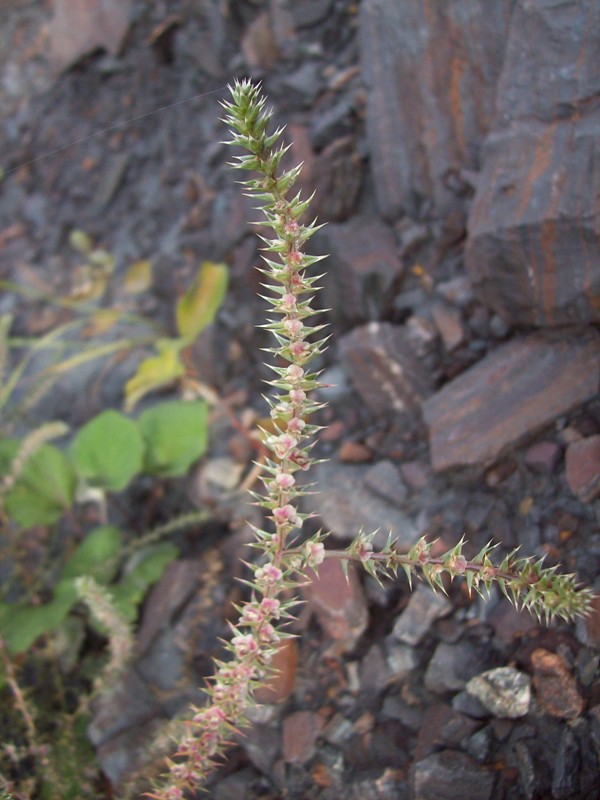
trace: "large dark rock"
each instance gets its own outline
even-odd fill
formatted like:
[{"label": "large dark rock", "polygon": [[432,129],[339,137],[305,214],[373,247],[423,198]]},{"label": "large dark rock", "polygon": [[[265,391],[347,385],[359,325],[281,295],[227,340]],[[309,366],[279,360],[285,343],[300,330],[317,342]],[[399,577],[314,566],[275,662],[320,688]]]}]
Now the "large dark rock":
[{"label": "large dark rock", "polygon": [[483,149],[483,166],[468,224],[469,232],[466,261],[473,284],[481,299],[512,323],[551,326],[600,320],[600,137],[600,4],[594,2],[537,0],[519,1],[513,14],[504,66],[498,87],[496,124]]},{"label": "large dark rock", "polygon": [[406,332],[402,327],[388,323],[374,323],[356,328],[340,340],[339,345],[341,358],[348,376],[364,402],[376,414],[418,412],[424,398],[430,394],[432,387],[432,379],[427,369],[418,357]]},{"label": "large dark rock", "polygon": [[537,334],[515,339],[497,349],[473,367],[446,385],[423,403],[423,413],[430,432],[430,446],[432,465],[436,472],[453,467],[491,464],[505,451],[559,416],[596,396],[600,379],[600,338],[594,329],[583,332],[563,333],[552,336]]},{"label": "large dark rock", "polygon": [[405,212],[416,218],[430,202],[440,216],[462,204],[455,193],[461,193],[461,170],[479,169],[479,146],[492,124],[497,81],[502,68],[505,46],[514,0],[437,2],[418,0],[363,0],[360,9],[360,29],[363,78],[368,88],[367,129],[371,155],[371,166],[379,206],[383,217],[393,220]]}]

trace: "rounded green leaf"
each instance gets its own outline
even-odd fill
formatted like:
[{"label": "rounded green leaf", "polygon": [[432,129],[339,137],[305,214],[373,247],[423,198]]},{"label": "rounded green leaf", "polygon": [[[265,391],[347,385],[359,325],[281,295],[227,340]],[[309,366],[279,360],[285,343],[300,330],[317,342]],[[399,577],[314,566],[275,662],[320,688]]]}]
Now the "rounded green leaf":
[{"label": "rounded green leaf", "polygon": [[[4,505],[7,515],[23,528],[27,528],[37,525],[50,525],[57,521],[61,516],[73,503],[76,485],[76,476],[69,462],[63,453],[51,444],[44,444],[29,458],[14,485],[4,496]],[[20,443],[15,440],[3,440],[0,444],[0,472],[5,475],[10,471],[12,463],[20,447]]]},{"label": "rounded green leaf", "polygon": [[37,606],[29,605],[16,608],[10,608],[10,613],[3,614],[0,622],[0,632],[10,653],[14,655],[28,650],[40,636],[55,629],[64,621],[72,607],[78,601],[73,583],[69,586],[64,586],[62,591],[57,591],[53,600],[48,603]]},{"label": "rounded green leaf", "polygon": [[179,334],[188,342],[192,342],[206,326],[212,322],[222,303],[227,290],[228,280],[228,270],[226,265],[222,263],[207,262],[203,262],[193,282],[176,307],[176,321]]},{"label": "rounded green leaf", "polygon": [[82,576],[91,576],[99,583],[107,583],[112,580],[118,569],[123,540],[119,529],[111,525],[105,525],[97,528],[90,532],[77,547],[66,564],[63,570],[60,583]]},{"label": "rounded green leaf", "polygon": [[112,410],[107,410],[95,417],[80,429],[72,444],[72,456],[77,472],[91,485],[114,491],[121,491],[141,471],[143,458],[143,442],[136,424],[119,412]]},{"label": "rounded green leaf", "polygon": [[190,402],[174,401],[159,404],[145,411],[140,415],[138,423],[145,445],[144,470],[149,473],[164,476],[180,476],[185,474],[193,463],[206,451],[208,436],[208,408],[204,401],[199,400]]}]

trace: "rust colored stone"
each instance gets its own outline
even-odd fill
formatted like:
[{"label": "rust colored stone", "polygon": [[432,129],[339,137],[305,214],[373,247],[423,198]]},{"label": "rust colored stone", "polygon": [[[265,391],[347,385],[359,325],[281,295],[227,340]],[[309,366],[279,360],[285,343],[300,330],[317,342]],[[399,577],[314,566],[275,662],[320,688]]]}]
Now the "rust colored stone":
[{"label": "rust colored stone", "polygon": [[326,634],[346,649],[350,650],[364,631],[368,622],[368,611],[363,589],[354,570],[350,567],[347,580],[344,574],[340,562],[327,558],[319,567],[318,575],[308,570],[309,584],[302,590],[309,607],[313,611]]},{"label": "rust colored stone", "polygon": [[537,699],[547,712],[552,716],[564,719],[574,719],[581,714],[585,706],[585,702],[579,693],[575,679],[562,658],[557,654],[542,648],[538,648],[531,654],[531,660],[534,671],[533,684],[537,694]]},{"label": "rust colored stone", "polygon": [[584,502],[591,502],[600,496],[600,435],[595,435],[570,444],[567,449],[565,458],[567,483],[572,491]]},{"label": "rust colored stone", "polygon": [[501,71],[513,0],[482,3],[477,0],[461,0],[452,3],[417,0],[364,0],[360,7],[360,34],[363,77],[368,88],[367,113],[367,131],[372,155],[371,166],[379,206],[385,219],[395,219],[404,211],[417,218],[424,202],[432,202],[435,210],[442,214],[456,207],[462,188],[461,169],[477,170],[479,166],[479,146],[493,121],[496,86]]},{"label": "rust colored stone", "polygon": [[316,742],[325,722],[319,714],[309,711],[298,711],[287,716],[283,723],[283,755],[286,763],[304,764],[316,754]]},{"label": "rust colored stone", "polygon": [[297,643],[295,639],[284,639],[279,643],[271,662],[274,672],[265,685],[258,688],[255,693],[255,699],[258,704],[274,704],[283,702],[290,696],[294,689],[296,681],[298,654]]},{"label": "rust colored stone", "polygon": [[497,123],[482,149],[483,165],[469,221],[466,264],[477,295],[507,320],[519,324],[553,326],[600,321],[600,208],[597,201],[600,182],[600,140],[597,134],[600,120],[597,98],[600,93],[600,4],[572,0],[560,3],[518,2],[514,11],[503,72],[499,82]]},{"label": "rust colored stone", "polygon": [[102,48],[117,56],[121,50],[130,25],[131,0],[54,0],[54,14],[49,27],[50,58],[53,69],[58,74],[95,50]]},{"label": "rust colored stone", "polygon": [[563,333],[555,336],[536,334],[513,340],[497,349],[473,367],[446,385],[423,403],[424,416],[429,429],[432,466],[437,473],[451,467],[475,465],[490,466],[506,451],[559,416],[596,396],[600,380],[600,338],[595,330],[591,329],[582,332]]}]

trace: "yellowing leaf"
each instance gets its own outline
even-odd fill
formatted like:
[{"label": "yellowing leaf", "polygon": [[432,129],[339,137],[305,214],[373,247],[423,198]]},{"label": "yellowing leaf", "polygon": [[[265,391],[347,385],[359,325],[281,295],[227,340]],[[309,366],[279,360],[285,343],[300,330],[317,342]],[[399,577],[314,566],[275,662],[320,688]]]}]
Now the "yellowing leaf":
[{"label": "yellowing leaf", "polygon": [[82,337],[91,338],[98,336],[107,331],[121,318],[122,312],[117,309],[102,308],[94,311],[90,316],[88,323],[82,331]]},{"label": "yellowing leaf", "polygon": [[78,229],[73,229],[69,235],[69,242],[72,247],[83,255],[87,255],[92,251],[93,247],[92,241],[88,234],[83,231]]},{"label": "yellowing leaf", "polygon": [[205,327],[212,322],[222,302],[226,292],[228,283],[228,271],[226,265],[221,263],[203,262],[191,286],[179,302],[176,309],[176,321],[179,334],[189,343],[194,340]]},{"label": "yellowing leaf", "polygon": [[145,259],[134,262],[129,268],[124,276],[123,285],[124,292],[128,294],[138,294],[146,291],[152,286],[153,278],[151,261]]},{"label": "yellowing leaf", "polygon": [[125,386],[125,409],[130,412],[134,407],[144,396],[150,392],[170,385],[185,373],[185,368],[178,355],[185,343],[178,339],[159,339],[156,344],[158,355],[146,359],[140,363],[136,372]]}]

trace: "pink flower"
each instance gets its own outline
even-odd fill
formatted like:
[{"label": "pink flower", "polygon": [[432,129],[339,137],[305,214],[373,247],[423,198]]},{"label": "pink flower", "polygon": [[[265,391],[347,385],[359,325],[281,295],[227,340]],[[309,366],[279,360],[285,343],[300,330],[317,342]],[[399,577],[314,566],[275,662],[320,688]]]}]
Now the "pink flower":
[{"label": "pink flower", "polygon": [[297,358],[306,358],[309,354],[310,351],[307,343],[301,340],[296,340],[291,343],[289,348],[292,355]]},{"label": "pink flower", "polygon": [[299,525],[301,521],[295,508],[289,504],[284,505],[284,506],[273,509],[273,516],[277,524],[282,525],[286,524]]},{"label": "pink flower", "polygon": [[296,383],[302,380],[304,376],[304,370],[298,365],[294,364],[290,364],[286,370],[287,376],[291,382]]},{"label": "pink flower", "polygon": [[293,250],[287,254],[287,261],[289,265],[293,267],[297,267],[301,265],[303,261],[303,255],[299,251]]},{"label": "pink flower", "polygon": [[279,618],[280,610],[280,602],[277,598],[263,597],[260,605],[261,609],[266,616],[270,616],[277,619]]},{"label": "pink flower", "polygon": [[275,475],[275,482],[280,489],[286,490],[290,489],[295,483],[295,479],[293,475],[286,473],[281,472]]},{"label": "pink flower", "polygon": [[242,658],[249,654],[254,653],[258,650],[258,645],[252,634],[244,635],[240,634],[232,638],[232,644],[239,659]]},{"label": "pink flower", "polygon": [[262,619],[262,615],[259,609],[255,604],[247,603],[244,607],[242,611],[241,618],[241,622],[245,624],[252,624],[257,622]]},{"label": "pink flower", "polygon": [[305,421],[299,417],[294,417],[288,421],[287,426],[287,431],[293,434],[297,434],[302,432],[306,426]]},{"label": "pink flower", "polygon": [[270,437],[267,439],[267,443],[272,449],[276,456],[281,459],[286,457],[297,445],[297,439],[288,433],[284,433],[276,437]]},{"label": "pink flower", "polygon": [[325,549],[323,543],[311,541],[309,540],[305,545],[305,552],[307,561],[310,566],[315,566],[323,562],[325,555]]},{"label": "pink flower", "polygon": [[196,725],[200,725],[210,730],[216,730],[226,719],[225,713],[219,706],[213,705],[194,714],[193,721]]},{"label": "pink flower", "polygon": [[292,389],[289,394],[290,401],[294,404],[299,404],[303,403],[306,399],[306,394],[303,390],[299,389]]},{"label": "pink flower", "polygon": [[273,644],[279,641],[280,638],[276,631],[274,627],[268,623],[264,623],[261,627],[258,634],[262,644]]},{"label": "pink flower", "polygon": [[284,228],[284,232],[289,236],[296,236],[299,230],[299,224],[294,220],[290,220],[285,224]]},{"label": "pink flower", "polygon": [[256,570],[255,575],[256,580],[262,582],[269,584],[279,583],[283,575],[282,571],[274,565],[270,563]]},{"label": "pink flower", "polygon": [[297,311],[297,300],[295,295],[291,293],[284,294],[279,302],[281,308],[287,311]]},{"label": "pink flower", "polygon": [[291,336],[296,336],[303,330],[304,326],[301,320],[296,318],[285,318],[282,323],[282,325],[286,332]]},{"label": "pink flower", "polygon": [[365,541],[363,540],[358,543],[357,550],[357,554],[362,562],[364,563],[368,561],[373,550],[373,546],[371,542]]}]

